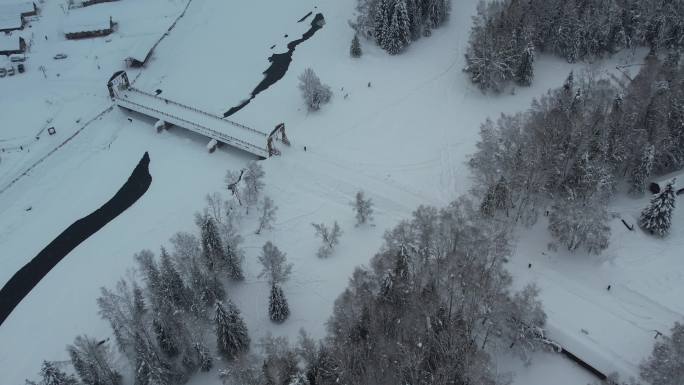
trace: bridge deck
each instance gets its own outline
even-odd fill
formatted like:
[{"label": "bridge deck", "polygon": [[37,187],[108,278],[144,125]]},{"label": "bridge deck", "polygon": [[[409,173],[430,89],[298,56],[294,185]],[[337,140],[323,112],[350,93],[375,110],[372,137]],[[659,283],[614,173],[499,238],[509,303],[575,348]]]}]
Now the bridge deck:
[{"label": "bridge deck", "polygon": [[117,105],[192,131],[232,146],[246,151],[263,158],[269,157],[266,145],[268,134],[206,112],[139,90],[133,87],[117,91],[115,98]]}]

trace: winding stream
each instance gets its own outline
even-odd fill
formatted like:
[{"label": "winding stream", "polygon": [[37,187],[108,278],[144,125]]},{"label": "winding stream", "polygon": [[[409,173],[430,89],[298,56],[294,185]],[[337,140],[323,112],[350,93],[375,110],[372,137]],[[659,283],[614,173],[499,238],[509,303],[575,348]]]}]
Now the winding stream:
[{"label": "winding stream", "polygon": [[263,72],[264,78],[251,93],[250,97],[242,102],[238,105],[229,109],[223,116],[228,117],[234,114],[246,106],[261,92],[267,89],[272,85],[284,77],[292,60],[292,56],[297,46],[313,36],[315,32],[322,28],[325,23],[324,17],[321,13],[317,13],[311,23],[311,28],[303,34],[301,38],[292,41],[287,45],[288,51],[284,53],[274,54],[267,59],[271,64],[269,68]]}]

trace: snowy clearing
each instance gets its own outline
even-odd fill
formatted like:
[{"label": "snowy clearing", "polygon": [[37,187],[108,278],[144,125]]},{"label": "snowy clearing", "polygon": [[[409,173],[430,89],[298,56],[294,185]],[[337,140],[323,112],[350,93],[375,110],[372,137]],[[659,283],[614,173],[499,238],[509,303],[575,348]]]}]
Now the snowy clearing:
[{"label": "snowy clearing", "polygon": [[[183,18],[155,50],[146,68],[127,70],[136,87],[148,92],[161,89],[164,97],[219,115],[243,100],[261,80],[270,55],[287,51],[287,43],[303,35],[310,23],[297,21],[309,12],[324,14],[326,25],[295,51],[287,74],[230,119],[266,132],[284,121],[293,144],[279,156],[264,161],[266,192],[279,207],[274,229],[255,236],[257,222],[253,215],[243,219],[246,281],[227,290],[244,315],[254,341],[269,332],[294,338],[302,327],[317,338],[325,336],[325,324],[354,267],[365,264],[382,244],[382,233],[422,204],[441,206],[468,192],[471,185],[466,159],[475,149],[480,125],[486,118],[527,109],[533,98],[560,84],[570,70],[590,69],[599,73],[614,72],[616,64],[640,63],[645,52],[623,52],[608,60],[574,66],[554,57],[539,57],[534,84],[511,95],[485,96],[460,71],[476,0],[456,1],[449,24],[411,46],[406,53],[391,58],[379,48],[362,40],[364,55],[358,60],[349,57],[353,3],[334,0],[301,1],[296,4],[270,0],[252,0],[239,5],[221,0],[192,0]],[[256,157],[225,147],[207,154],[206,138],[176,127],[157,135],[153,120],[116,109],[101,116],[10,187],[10,182],[112,104],[105,83],[136,46],[137,37],[161,36],[187,4],[180,0],[123,0],[79,9],[97,16],[110,15],[119,25],[111,36],[72,41],[63,38],[64,12],[56,3],[45,2],[31,28],[11,33],[31,40],[26,73],[0,79],[0,226],[0,280],[3,284],[71,222],[94,210],[118,189],[145,151],[150,153],[151,188],[137,203],[74,250],[45,277],[0,327],[0,372],[5,383],[15,384],[35,375],[42,359],[67,360],[64,346],[80,333],[107,338],[112,331],[98,316],[95,300],[101,286],[111,286],[133,266],[132,254],[142,249],[156,250],[176,231],[194,231],[193,214],[204,206],[204,194],[225,190],[223,178],[227,169],[237,170]],[[665,333],[673,322],[684,318],[684,306],[677,295],[684,289],[684,260],[680,257],[684,231],[675,232],[662,242],[638,231],[629,233],[618,219],[612,221],[611,247],[598,259],[545,250],[550,237],[543,220],[530,230],[521,230],[517,249],[509,265],[519,287],[530,281],[539,284],[548,319],[550,336],[607,372],[617,371],[625,376],[636,375],[638,363],[650,353],[655,329]],[[266,240],[277,245],[294,265],[292,279],[282,287],[290,300],[291,318],[281,326],[272,324],[267,315],[269,283],[256,277],[260,269],[256,257]],[[592,379],[583,370],[560,356],[541,354],[529,368],[502,358],[500,367],[517,372],[516,384],[546,384],[550,376],[568,384],[587,383]],[[335,92],[332,101],[314,113],[307,113],[297,88],[298,76],[309,66]],[[315,257],[318,244],[310,224],[337,220],[345,232],[332,258],[322,260]],[[376,203],[374,225],[357,228],[350,203],[361,188]],[[623,199],[617,200],[610,209],[633,223],[648,199]],[[221,383],[216,377],[196,376],[191,384]],[[678,207],[673,221],[684,224],[684,213]],[[52,59],[56,53],[68,54],[65,60]],[[56,127],[56,135],[47,135],[47,127]]]}]

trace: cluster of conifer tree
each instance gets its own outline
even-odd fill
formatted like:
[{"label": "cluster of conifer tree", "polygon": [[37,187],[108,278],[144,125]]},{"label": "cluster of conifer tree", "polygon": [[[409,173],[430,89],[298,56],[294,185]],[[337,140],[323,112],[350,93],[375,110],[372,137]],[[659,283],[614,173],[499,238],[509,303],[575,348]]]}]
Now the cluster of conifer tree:
[{"label": "cluster of conifer tree", "polygon": [[684,47],[684,3],[680,1],[657,0],[495,0],[479,4],[477,15],[474,19],[467,53],[465,70],[479,87],[484,90],[500,91],[510,82],[523,86],[529,85],[533,77],[533,64],[535,51],[553,53],[571,62],[599,57],[616,52],[621,49],[639,46],[648,46],[655,50],[679,49]]},{"label": "cluster of conifer tree", "polygon": [[[264,185],[262,180],[264,173],[260,165],[252,162],[240,174],[229,172],[226,179],[228,189],[236,199],[224,201],[219,194],[208,195],[206,208],[195,217],[199,235],[183,232],[176,233],[170,240],[172,247],[169,252],[162,246],[158,256],[146,249],[134,255],[137,265],[134,275],[120,280],[114,288],[102,288],[98,303],[100,316],[110,324],[117,351],[125,358],[132,372],[134,385],[172,385],[185,383],[194,372],[208,371],[213,367],[215,352],[228,362],[235,360],[249,350],[250,339],[247,327],[237,307],[229,298],[225,289],[225,281],[239,282],[243,280],[241,239],[236,223],[243,209],[256,205]],[[121,365],[114,364],[112,347],[108,340],[98,340],[88,336],[79,336],[67,349],[74,375],[59,363],[43,362],[40,385],[121,385],[123,376],[118,372]],[[272,201],[264,196],[259,230],[268,228],[274,217]],[[283,254],[280,259],[273,260],[268,270],[276,283],[285,281],[288,274],[271,272],[290,271],[282,266],[285,262]],[[278,306],[280,323],[290,314],[281,288],[278,299],[284,302]]]},{"label": "cluster of conifer tree", "polygon": [[450,0],[358,0],[357,10],[358,14],[357,19],[352,25],[360,35],[373,40],[381,47],[392,55],[400,53],[412,42],[423,36],[429,36],[432,30],[439,27],[447,20],[451,5]]},{"label": "cluster of conifer tree", "polygon": [[[562,87],[552,90],[534,102],[528,111],[511,115],[503,115],[495,122],[488,120],[481,127],[481,139],[470,161],[477,182],[475,190],[482,198],[481,211],[485,214],[530,224],[535,222],[539,211],[549,206],[550,231],[561,244],[572,250],[582,247],[597,254],[608,245],[609,230],[606,203],[616,190],[624,189],[635,195],[643,194],[651,177],[681,169],[684,165],[684,70],[677,52],[673,51],[663,59],[654,53],[648,56],[639,74],[631,81],[625,79],[622,87],[618,82],[584,76],[577,80],[571,73]],[[669,225],[669,220],[656,222]],[[662,206],[672,208],[674,203]],[[648,228],[655,233],[662,232]]]}]

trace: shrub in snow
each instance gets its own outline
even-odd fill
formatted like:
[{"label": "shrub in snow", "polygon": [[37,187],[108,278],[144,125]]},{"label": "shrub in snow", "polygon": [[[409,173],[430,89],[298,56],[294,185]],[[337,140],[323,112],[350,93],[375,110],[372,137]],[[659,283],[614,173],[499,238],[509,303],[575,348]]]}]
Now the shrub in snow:
[{"label": "shrub in snow", "polygon": [[320,237],[323,243],[323,245],[318,249],[317,256],[320,258],[325,258],[329,257],[332,253],[334,248],[339,242],[339,237],[343,234],[337,222],[335,221],[331,229],[328,229],[323,223],[319,224],[312,223],[313,228],[314,227],[316,235]]},{"label": "shrub in snow", "polygon": [[232,302],[227,301],[225,309],[221,302],[216,302],[215,309],[215,316],[214,318],[217,341],[217,348],[220,354],[226,359],[231,360],[249,349],[250,340],[247,328],[236,306]]},{"label": "shrub in snow", "polygon": [[657,236],[662,237],[668,234],[671,226],[671,219],[675,204],[675,194],[673,186],[674,181],[670,181],[666,186],[664,190],[652,198],[648,207],[643,210],[640,216],[639,223],[643,229]]},{"label": "shrub in snow", "polygon": [[332,96],[332,92],[329,86],[322,84],[318,77],[311,68],[307,68],[299,77],[300,82],[299,85],[303,97],[309,111],[316,111],[320,109],[320,105],[329,102]]},{"label": "shrub in snow", "polygon": [[671,330],[671,336],[662,336],[662,339],[656,342],[651,355],[648,359],[641,364],[640,369],[640,374],[643,379],[652,385],[681,385],[684,378],[684,324],[677,322]]},{"label": "shrub in snow", "polygon": [[356,198],[352,205],[356,214],[357,226],[365,223],[368,221],[372,220],[373,210],[373,203],[370,198],[366,199],[362,190],[356,193]]},{"label": "shrub in snow", "polygon": [[350,48],[350,56],[354,58],[358,58],[362,56],[362,51],[359,40],[358,35],[355,35],[352,40]]},{"label": "shrub in snow", "polygon": [[262,230],[267,229],[271,229],[272,225],[275,220],[275,214],[278,208],[273,202],[273,200],[266,196],[263,199],[259,212],[259,226],[257,230],[256,229],[256,234],[260,234]]}]

